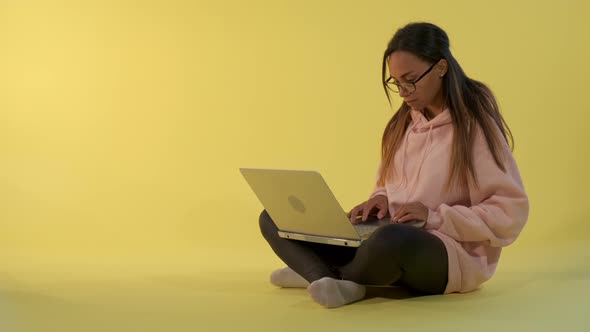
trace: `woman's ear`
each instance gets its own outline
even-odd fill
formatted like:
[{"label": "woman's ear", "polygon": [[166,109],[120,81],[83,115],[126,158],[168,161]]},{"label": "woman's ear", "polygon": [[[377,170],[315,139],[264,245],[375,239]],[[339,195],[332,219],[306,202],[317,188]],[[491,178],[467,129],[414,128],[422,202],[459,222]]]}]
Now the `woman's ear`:
[{"label": "woman's ear", "polygon": [[447,73],[448,67],[448,62],[445,60],[447,59],[442,59],[437,65],[437,71],[440,78],[445,77],[443,76]]}]

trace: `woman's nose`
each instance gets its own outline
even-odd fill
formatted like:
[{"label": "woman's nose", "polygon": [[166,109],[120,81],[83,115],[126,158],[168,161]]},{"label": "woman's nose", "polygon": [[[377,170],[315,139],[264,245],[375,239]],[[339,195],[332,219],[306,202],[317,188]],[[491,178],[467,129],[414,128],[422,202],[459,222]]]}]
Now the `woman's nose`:
[{"label": "woman's nose", "polygon": [[405,89],[401,88],[399,92],[400,97],[404,98],[410,95],[410,93]]}]

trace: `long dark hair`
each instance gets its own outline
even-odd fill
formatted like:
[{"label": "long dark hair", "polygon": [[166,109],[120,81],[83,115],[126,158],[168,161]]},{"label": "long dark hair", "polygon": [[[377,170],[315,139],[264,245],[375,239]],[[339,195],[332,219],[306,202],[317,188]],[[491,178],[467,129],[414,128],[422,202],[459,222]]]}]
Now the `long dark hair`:
[{"label": "long dark hair", "polygon": [[[483,83],[472,79],[467,76],[451,53],[449,40],[447,34],[439,27],[430,23],[411,23],[398,30],[388,44],[383,56],[382,71],[383,86],[387,97],[391,106],[390,92],[385,81],[388,77],[387,68],[388,56],[397,51],[406,51],[431,64],[444,59],[448,62],[448,70],[442,81],[442,92],[451,116],[454,132],[451,160],[451,173],[446,185],[446,190],[458,180],[460,185],[467,185],[470,176],[478,186],[472,158],[473,144],[476,132],[476,124],[481,127],[496,163],[501,170],[505,171],[500,146],[498,129],[507,143],[510,137],[510,146],[514,146],[514,140],[511,132],[500,112],[497,102],[491,90]],[[389,176],[395,176],[393,166],[395,153],[399,147],[406,131],[411,121],[410,107],[404,102],[390,120],[385,129],[382,139],[382,158],[378,184],[383,186]]]}]

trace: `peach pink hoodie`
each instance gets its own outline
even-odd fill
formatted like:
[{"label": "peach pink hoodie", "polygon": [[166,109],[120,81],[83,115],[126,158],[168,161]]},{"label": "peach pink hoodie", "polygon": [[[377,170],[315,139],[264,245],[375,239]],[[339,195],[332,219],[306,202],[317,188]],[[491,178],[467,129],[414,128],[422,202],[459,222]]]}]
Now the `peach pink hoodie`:
[{"label": "peach pink hoodie", "polygon": [[384,195],[388,197],[390,214],[394,215],[396,210],[405,203],[420,202],[430,209],[425,228],[443,241],[447,249],[449,266],[448,281],[445,293],[472,291],[491,278],[496,269],[502,248],[514,242],[526,223],[529,211],[529,202],[515,161],[507,143],[501,137],[502,144],[501,148],[506,151],[504,162],[506,173],[498,168],[488,147],[482,130],[478,126],[473,149],[474,166],[479,185],[477,189],[471,182],[465,187],[455,186],[445,194],[444,186],[450,174],[450,163],[453,133],[450,111],[447,109],[428,122],[421,112],[411,110],[412,122],[405,134],[404,140],[395,156],[395,179],[389,179],[383,188],[376,186],[370,196]]}]

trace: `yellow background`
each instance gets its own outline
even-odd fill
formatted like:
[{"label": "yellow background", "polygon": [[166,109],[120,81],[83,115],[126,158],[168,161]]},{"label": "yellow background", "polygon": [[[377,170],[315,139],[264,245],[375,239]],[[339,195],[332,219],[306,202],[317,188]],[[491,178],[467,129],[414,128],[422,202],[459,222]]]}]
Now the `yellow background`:
[{"label": "yellow background", "polygon": [[[0,315],[6,330],[180,330],[240,328],[273,329],[312,317],[319,322],[341,321],[343,329],[367,325],[362,316],[376,310],[402,325],[395,313],[404,313],[406,329],[417,328],[409,317],[420,317],[426,309],[436,326],[455,312],[474,310],[472,321],[493,320],[498,315],[476,316],[512,304],[523,308],[552,297],[551,306],[537,310],[567,310],[568,323],[582,322],[580,302],[568,308],[569,299],[588,292],[590,215],[587,202],[590,195],[588,110],[589,6],[585,1],[404,1],[26,1],[1,1],[0,5]],[[496,278],[478,295],[439,297],[424,303],[392,301],[374,302],[368,309],[359,304],[344,308],[341,314],[319,310],[301,290],[281,292],[267,285],[268,272],[282,265],[258,233],[257,219],[262,207],[238,171],[239,166],[320,170],[345,210],[367,198],[374,181],[383,128],[392,114],[380,85],[381,56],[395,30],[408,22],[424,20],[440,25],[450,36],[452,51],[469,76],[490,84],[516,139],[515,155],[531,202],[530,220],[519,240],[505,252]],[[506,308],[503,317],[520,327],[552,328],[548,320],[541,324],[535,314],[517,321]],[[543,293],[557,281],[577,276],[568,292]],[[547,281],[515,298],[510,294],[540,280]],[[391,322],[375,320],[375,326],[389,326]]]}]

